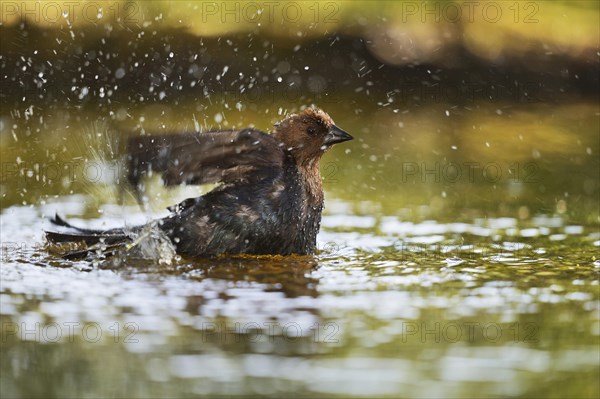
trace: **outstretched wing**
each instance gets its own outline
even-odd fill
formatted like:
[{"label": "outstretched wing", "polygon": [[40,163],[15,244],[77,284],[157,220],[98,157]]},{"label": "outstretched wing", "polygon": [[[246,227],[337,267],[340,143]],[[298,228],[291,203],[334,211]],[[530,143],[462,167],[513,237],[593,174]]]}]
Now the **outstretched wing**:
[{"label": "outstretched wing", "polygon": [[190,133],[132,137],[128,143],[128,181],[137,187],[143,176],[151,172],[162,173],[164,185],[171,186],[185,183],[189,184],[226,183],[263,178],[267,173],[273,173],[283,165],[284,153],[277,139],[265,133],[254,129],[245,129],[240,131],[219,131],[203,133]]}]

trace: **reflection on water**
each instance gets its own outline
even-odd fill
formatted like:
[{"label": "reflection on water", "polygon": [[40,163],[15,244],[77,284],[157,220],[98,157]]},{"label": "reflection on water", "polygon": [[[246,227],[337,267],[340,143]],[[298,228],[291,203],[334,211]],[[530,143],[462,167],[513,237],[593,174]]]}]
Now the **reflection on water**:
[{"label": "reflection on water", "polygon": [[[118,267],[109,262],[61,261],[40,248],[45,214],[83,212],[84,197],[61,197],[39,206],[14,206],[3,210],[1,225],[3,240],[0,307],[2,326],[2,395],[80,397],[84,395],[101,396],[152,397],[205,395],[284,394],[362,396],[479,397],[482,391],[491,396],[597,395],[599,316],[598,285],[600,233],[595,228],[569,223],[562,218],[541,216],[524,221],[513,218],[474,219],[469,222],[406,221],[398,217],[348,215],[349,202],[330,200],[319,239],[320,253],[315,257],[242,257],[195,261],[185,260],[160,266],[151,261],[130,260]],[[112,204],[100,207],[107,225],[123,224],[123,218]],[[122,212],[132,224],[148,217],[129,208]]]}]

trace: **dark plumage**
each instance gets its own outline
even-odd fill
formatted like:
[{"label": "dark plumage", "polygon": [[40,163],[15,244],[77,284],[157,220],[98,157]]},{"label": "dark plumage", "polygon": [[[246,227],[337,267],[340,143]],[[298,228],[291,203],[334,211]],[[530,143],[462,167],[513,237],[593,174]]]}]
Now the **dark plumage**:
[{"label": "dark plumage", "polygon": [[[142,177],[151,171],[162,173],[165,185],[221,183],[217,188],[202,196],[186,200],[170,208],[173,214],[157,221],[156,225],[173,243],[178,253],[191,256],[208,256],[222,254],[314,254],[324,200],[318,160],[334,144],[353,139],[350,135],[337,127],[327,113],[315,108],[308,108],[300,113],[289,116],[277,124],[270,135],[254,129],[156,136],[142,136],[131,139],[128,146],[128,180],[139,190]],[[49,243],[83,242],[82,247],[67,253],[67,257],[83,256],[101,242],[103,251],[110,252],[132,243],[145,226],[140,226],[129,229],[114,229],[103,231],[76,228],[57,216],[53,223],[75,229],[74,233],[45,232]]]}]

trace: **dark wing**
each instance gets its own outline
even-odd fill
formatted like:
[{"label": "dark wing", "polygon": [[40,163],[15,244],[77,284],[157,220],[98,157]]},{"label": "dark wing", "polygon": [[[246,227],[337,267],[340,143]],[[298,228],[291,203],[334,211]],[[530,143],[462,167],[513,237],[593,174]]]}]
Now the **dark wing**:
[{"label": "dark wing", "polygon": [[162,173],[164,184],[168,186],[183,184],[202,184],[222,182],[227,183],[245,180],[259,179],[280,169],[284,159],[284,153],[278,140],[263,132],[251,128],[240,131],[221,131],[202,133],[189,133],[166,135],[132,137],[128,143],[128,181],[137,187],[142,177],[150,172]]}]

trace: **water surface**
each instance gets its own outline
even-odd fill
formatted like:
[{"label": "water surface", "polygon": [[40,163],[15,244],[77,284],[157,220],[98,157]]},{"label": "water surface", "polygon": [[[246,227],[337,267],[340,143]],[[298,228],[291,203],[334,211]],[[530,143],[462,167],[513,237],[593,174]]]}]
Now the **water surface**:
[{"label": "water surface", "polygon": [[[61,197],[38,206],[12,206],[2,210],[2,230],[4,243],[1,293],[3,395],[76,397],[101,396],[151,397],[208,395],[299,394],[310,396],[468,397],[493,396],[562,396],[567,393],[592,398],[598,391],[598,283],[600,235],[597,228],[568,224],[559,217],[539,217],[524,221],[513,218],[474,219],[471,223],[407,222],[396,216],[348,215],[349,203],[331,199],[319,239],[320,253],[314,257],[245,257],[198,261],[180,260],[168,264],[142,260],[75,262],[61,260],[41,250],[43,217],[55,212],[76,213],[84,210],[85,196]],[[100,209],[107,224],[118,224],[124,220],[142,220],[148,216],[131,207],[124,210],[108,203]]]}]

